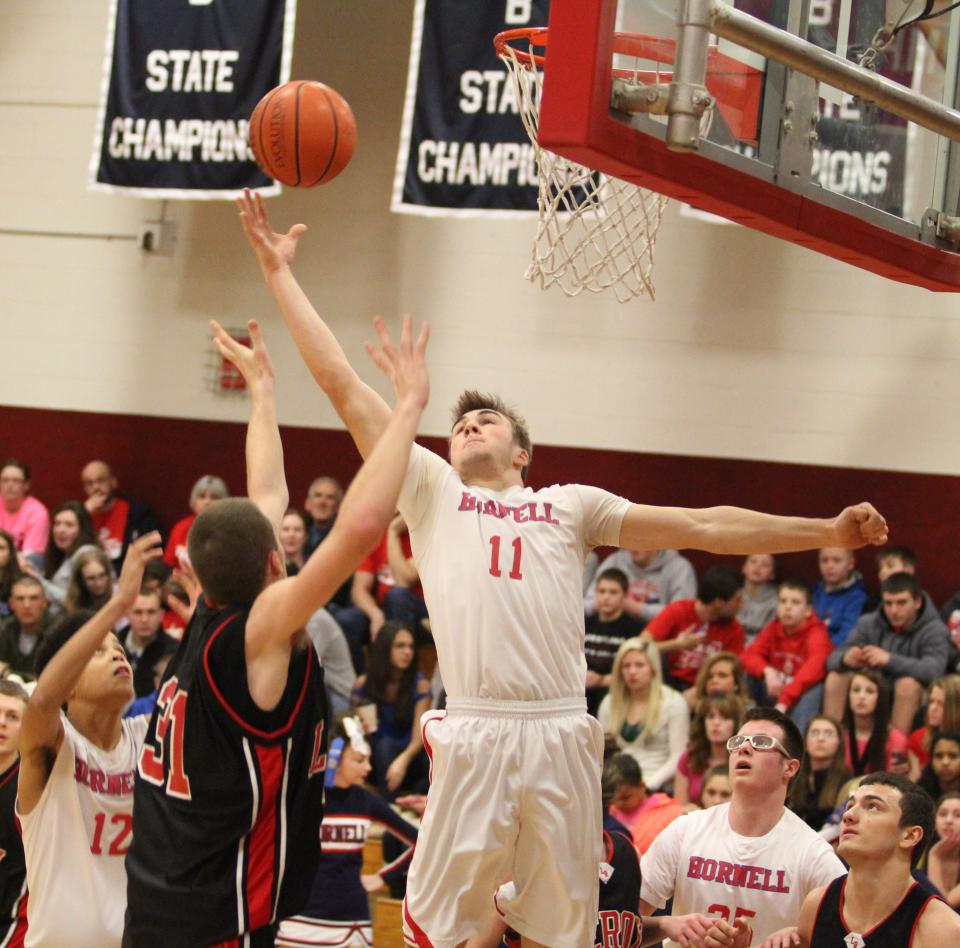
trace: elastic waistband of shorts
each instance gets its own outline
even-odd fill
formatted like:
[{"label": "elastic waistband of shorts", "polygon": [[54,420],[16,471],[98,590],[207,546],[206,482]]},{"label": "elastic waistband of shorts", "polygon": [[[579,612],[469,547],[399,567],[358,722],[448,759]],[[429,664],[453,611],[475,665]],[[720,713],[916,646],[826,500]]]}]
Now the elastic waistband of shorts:
[{"label": "elastic waistband of shorts", "polygon": [[446,708],[449,715],[454,715],[499,718],[530,719],[545,719],[586,713],[586,698],[568,698],[541,700],[505,700],[474,698],[447,698]]}]

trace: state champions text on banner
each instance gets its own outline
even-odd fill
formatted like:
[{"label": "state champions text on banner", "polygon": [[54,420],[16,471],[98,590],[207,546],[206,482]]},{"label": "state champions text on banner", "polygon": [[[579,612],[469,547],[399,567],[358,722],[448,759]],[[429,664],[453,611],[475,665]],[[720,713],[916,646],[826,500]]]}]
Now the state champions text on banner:
[{"label": "state champions text on banner", "polygon": [[281,188],[256,167],[248,141],[248,119],[259,99],[270,89],[289,79],[297,0],[111,0],[104,71],[88,187],[92,190],[142,197],[182,199],[231,199],[247,186],[266,194],[278,194]]},{"label": "state champions text on banner", "polygon": [[396,212],[433,216],[511,216],[536,212],[538,184],[535,153],[522,124],[509,74],[494,53],[493,36],[512,27],[547,25],[550,0],[416,0],[407,87],[391,209]]}]

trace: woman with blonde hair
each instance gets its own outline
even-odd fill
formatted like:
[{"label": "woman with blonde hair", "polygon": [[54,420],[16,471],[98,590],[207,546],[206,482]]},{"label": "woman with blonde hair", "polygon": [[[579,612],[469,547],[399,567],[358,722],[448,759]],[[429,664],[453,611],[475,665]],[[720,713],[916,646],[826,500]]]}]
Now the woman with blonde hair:
[{"label": "woman with blonde hair", "polygon": [[624,640],[616,653],[611,671],[610,690],[598,708],[598,719],[605,732],[622,752],[628,753],[636,759],[642,771],[644,784],[651,790],[658,790],[674,778],[678,760],[686,745],[689,734],[689,711],[681,695],[663,683],[660,654],[653,640],[645,634]]}]

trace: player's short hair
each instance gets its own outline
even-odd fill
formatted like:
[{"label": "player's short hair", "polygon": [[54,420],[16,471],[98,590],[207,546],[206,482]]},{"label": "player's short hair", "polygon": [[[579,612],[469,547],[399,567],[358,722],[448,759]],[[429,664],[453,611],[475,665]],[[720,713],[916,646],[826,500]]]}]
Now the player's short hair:
[{"label": "player's short hair", "polygon": [[30,698],[25,688],[17,681],[10,679],[0,679],[0,695],[16,699],[22,701],[25,705]]},{"label": "player's short hair", "polygon": [[909,592],[914,599],[923,599],[923,590],[921,584],[914,574],[903,572],[897,572],[886,578],[880,585],[881,594],[897,594],[905,592]]},{"label": "player's short hair", "polygon": [[608,782],[613,784],[612,796],[621,785],[636,787],[642,785],[643,781],[642,770],[639,763],[631,754],[619,753],[611,756],[604,766],[604,774]]},{"label": "player's short hair", "polygon": [[40,580],[33,576],[25,574],[22,574],[15,579],[11,585],[11,591],[17,587],[26,585],[33,586],[40,589],[45,595],[45,591],[43,585]]},{"label": "player's short hair", "polygon": [[776,725],[780,728],[783,734],[783,744],[791,758],[802,762],[804,757],[804,743],[803,736],[799,729],[789,716],[773,707],[756,707],[747,711],[743,719],[743,725],[753,721],[767,721]]},{"label": "player's short hair", "polygon": [[860,782],[861,787],[868,785],[889,786],[899,791],[901,795],[900,802],[901,816],[898,825],[902,827],[920,826],[923,835],[913,849],[911,855],[911,867],[915,867],[927,845],[933,837],[935,821],[935,808],[933,800],[926,790],[904,776],[886,771],[875,771],[864,776]]},{"label": "player's short hair", "polygon": [[876,554],[876,562],[879,566],[886,561],[892,559],[898,559],[907,566],[916,567],[917,559],[915,552],[910,547],[899,545],[882,547]]},{"label": "player's short hair", "polygon": [[462,392],[452,410],[452,424],[455,425],[460,418],[470,411],[483,410],[495,411],[508,419],[512,427],[514,443],[527,452],[529,462],[521,470],[522,481],[526,483],[529,464],[532,460],[533,448],[526,421],[516,410],[506,404],[499,396],[474,390],[467,390]]},{"label": "player's short hair", "polygon": [[811,592],[809,586],[802,580],[795,578],[786,578],[777,584],[778,591],[785,589],[791,590],[803,593],[808,604],[811,602]]},{"label": "player's short hair", "polygon": [[620,586],[625,594],[629,588],[629,580],[625,572],[615,567],[612,567],[605,570],[598,575],[596,581],[598,583],[603,580],[611,581]]},{"label": "player's short hair", "polygon": [[250,607],[264,586],[266,570],[270,552],[279,552],[273,528],[267,518],[253,502],[245,498],[226,498],[210,506],[197,517],[188,533],[188,556],[206,597],[219,606]]},{"label": "player's short hair", "polygon": [[697,588],[697,598],[701,603],[708,604],[718,600],[731,600],[743,586],[745,581],[742,573],[722,565],[714,565],[706,570],[699,580]]},{"label": "player's short hair", "polygon": [[35,650],[35,673],[38,678],[50,661],[70,638],[96,614],[93,610],[80,609],[75,612],[65,615],[58,619],[46,634],[42,637]]}]

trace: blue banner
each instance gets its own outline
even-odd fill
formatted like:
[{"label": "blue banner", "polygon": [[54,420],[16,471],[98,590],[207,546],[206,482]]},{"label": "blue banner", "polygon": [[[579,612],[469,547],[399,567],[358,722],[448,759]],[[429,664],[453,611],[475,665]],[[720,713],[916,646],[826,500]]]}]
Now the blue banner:
[{"label": "blue banner", "polygon": [[92,190],[171,199],[233,198],[244,187],[260,189],[262,193],[279,193],[279,186],[256,167],[248,142],[248,119],[258,101],[268,90],[289,79],[296,6],[296,0],[112,0],[108,30],[105,69],[89,183]]},{"label": "blue banner", "polygon": [[392,204],[395,212],[442,216],[478,216],[490,213],[509,214],[537,211],[537,173],[534,149],[522,124],[509,74],[494,52],[493,37],[506,29],[547,26],[550,0],[416,0],[408,84]]}]

